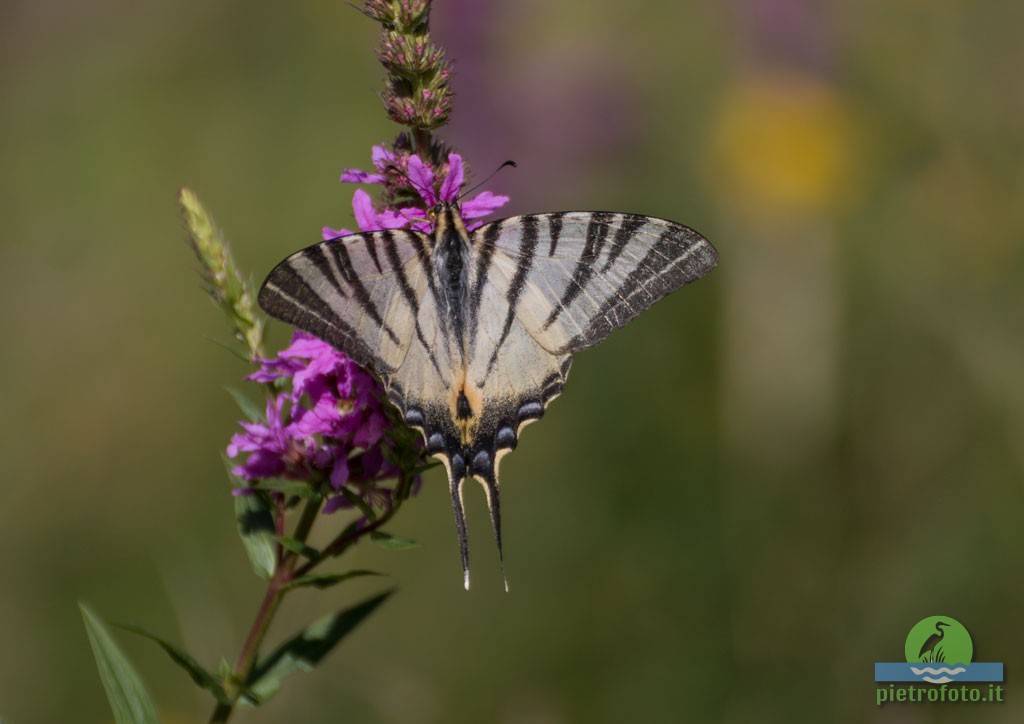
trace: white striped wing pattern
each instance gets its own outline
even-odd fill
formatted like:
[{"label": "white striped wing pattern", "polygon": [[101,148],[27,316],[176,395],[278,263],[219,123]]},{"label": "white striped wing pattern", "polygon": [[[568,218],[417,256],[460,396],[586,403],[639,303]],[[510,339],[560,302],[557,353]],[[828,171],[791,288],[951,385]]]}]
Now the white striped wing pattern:
[{"label": "white striped wing pattern", "polygon": [[654,217],[602,212],[567,212],[507,218],[467,232],[454,204],[440,206],[433,236],[405,229],[360,233],[317,244],[290,256],[271,272],[260,291],[259,303],[267,313],[322,338],[363,365],[374,370],[407,423],[422,432],[428,452],[446,464],[467,588],[469,583],[467,538],[462,503],[462,483],[468,476],[479,480],[486,492],[499,553],[501,549],[500,502],[497,469],[501,456],[516,446],[522,427],[540,417],[565,384],[573,353],[596,344],[670,292],[708,273],[717,263],[717,253],[708,241],[688,227]]}]

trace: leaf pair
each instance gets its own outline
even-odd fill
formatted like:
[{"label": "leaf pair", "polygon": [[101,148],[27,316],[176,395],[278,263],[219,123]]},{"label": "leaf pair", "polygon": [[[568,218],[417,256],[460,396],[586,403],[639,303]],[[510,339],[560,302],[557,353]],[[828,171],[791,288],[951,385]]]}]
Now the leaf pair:
[{"label": "leaf pair", "polygon": [[[293,673],[312,670],[346,636],[391,595],[392,591],[386,591],[350,608],[325,616],[279,646],[255,665],[243,685],[241,695],[233,698],[227,691],[222,680],[204,668],[184,650],[140,627],[125,625],[120,627],[156,642],[192,679],[200,688],[210,691],[219,704],[231,708],[238,699],[249,705],[257,706],[267,701],[280,687],[284,679]],[[101,619],[84,603],[79,603],[89,639],[105,691],[117,724],[157,724],[159,720],[156,708],[136,670],[116,643]],[[346,574],[311,576],[296,581],[292,584],[325,587],[356,576],[370,574],[365,571],[354,571]]]}]

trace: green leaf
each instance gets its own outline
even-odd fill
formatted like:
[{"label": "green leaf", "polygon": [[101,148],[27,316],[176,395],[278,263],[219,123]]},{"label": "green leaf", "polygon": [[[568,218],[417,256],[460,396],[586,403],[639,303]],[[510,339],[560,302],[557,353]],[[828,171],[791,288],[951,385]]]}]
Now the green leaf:
[{"label": "green leaf", "polygon": [[257,492],[249,494],[239,494],[234,497],[235,514],[239,533],[254,570],[262,579],[269,580],[275,572],[276,562],[274,539],[276,534],[275,523],[265,497]]},{"label": "green leaf", "polygon": [[126,624],[116,624],[118,627],[149,639],[158,644],[170,657],[177,664],[187,671],[191,678],[199,687],[211,691],[218,703],[229,704],[230,700],[218,679],[205,669],[185,651],[143,628],[138,626]]},{"label": "green leaf", "polygon": [[238,389],[231,387],[226,387],[225,389],[235,402],[246,417],[251,421],[258,421],[263,419],[265,413],[256,403]]},{"label": "green leaf", "polygon": [[387,445],[382,445],[380,448],[382,455],[386,462],[390,463],[398,467],[402,467],[402,461],[394,448]]},{"label": "green leaf", "polygon": [[311,561],[318,561],[321,557],[321,552],[294,538],[286,536],[280,536],[275,539],[283,547],[290,551],[303,556]]},{"label": "green leaf", "polygon": [[245,697],[251,705],[259,705],[271,697],[279,688],[286,677],[297,672],[310,671],[350,632],[391,595],[392,591],[387,591],[346,610],[335,613],[318,620],[301,633],[284,643],[255,666],[247,679]]},{"label": "green leaf", "polygon": [[371,533],[371,539],[380,546],[386,549],[393,550],[402,550],[420,547],[420,543],[414,540],[390,535],[382,531],[375,531]]},{"label": "green leaf", "polygon": [[213,343],[229,352],[233,356],[246,363],[251,364],[252,360],[239,350],[237,340],[234,343],[225,341],[221,339],[206,335],[203,336],[205,340]]},{"label": "green leaf", "polygon": [[351,521],[341,532],[337,537],[349,541],[346,545],[332,551],[330,555],[334,557],[341,555],[360,539],[355,534],[365,522],[361,519],[357,519]]},{"label": "green leaf", "polygon": [[218,676],[221,681],[226,681],[233,676],[233,666],[227,659],[222,657],[218,667]]},{"label": "green leaf", "polygon": [[317,500],[323,497],[310,483],[284,479],[270,479],[255,482],[254,487],[260,490],[264,490],[281,493],[289,497],[293,496],[308,500]]},{"label": "green leaf", "polygon": [[80,608],[101,680],[117,724],[155,724],[159,722],[156,709],[134,667],[119,648],[102,622],[86,604],[79,602]]},{"label": "green leaf", "polygon": [[340,491],[344,498],[359,510],[368,521],[372,521],[376,518],[376,514],[372,508],[360,495],[346,487],[342,487]]},{"label": "green leaf", "polygon": [[282,590],[290,590],[296,588],[310,586],[319,589],[325,589],[337,584],[353,578],[367,576],[377,576],[384,575],[377,572],[368,570],[355,570],[342,573],[314,574],[301,577],[293,580],[282,587]]},{"label": "green leaf", "polygon": [[440,465],[440,463],[430,461],[420,464],[414,465],[408,473],[411,478],[422,474]]}]

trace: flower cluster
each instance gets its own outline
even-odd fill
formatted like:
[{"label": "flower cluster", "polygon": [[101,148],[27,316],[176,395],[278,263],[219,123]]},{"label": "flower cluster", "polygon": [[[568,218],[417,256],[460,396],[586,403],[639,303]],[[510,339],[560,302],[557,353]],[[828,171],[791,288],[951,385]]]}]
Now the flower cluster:
[{"label": "flower cluster", "polygon": [[387,508],[392,503],[393,489],[379,486],[380,481],[397,477],[400,471],[395,463],[394,442],[387,434],[391,426],[379,383],[353,361],[327,344],[301,331],[296,331],[289,346],[275,358],[259,360],[260,368],[247,379],[291,388],[269,397],[264,421],[242,423],[243,432],[233,436],[226,452],[233,459],[245,454],[246,459],[233,469],[234,474],[250,482],[279,478],[310,482],[328,497],[324,513],[353,505],[349,493],[354,493],[368,503]]},{"label": "flower cluster", "polygon": [[[429,212],[437,202],[452,203],[457,201],[466,174],[460,154],[450,152],[445,163],[431,164],[396,144],[396,150],[390,150],[383,145],[374,146],[372,152],[373,172],[351,169],[346,169],[339,179],[344,183],[377,184],[384,186],[384,197],[394,203],[386,203],[378,211],[366,190],[358,189],[353,196],[353,212],[360,231],[372,231],[386,229],[409,228],[427,232],[433,230]],[[469,222],[468,228],[473,229],[482,223],[469,221],[488,215],[508,202],[509,197],[484,191],[461,202],[461,216]],[[330,239],[353,233],[349,230],[323,227],[323,239]]]}]

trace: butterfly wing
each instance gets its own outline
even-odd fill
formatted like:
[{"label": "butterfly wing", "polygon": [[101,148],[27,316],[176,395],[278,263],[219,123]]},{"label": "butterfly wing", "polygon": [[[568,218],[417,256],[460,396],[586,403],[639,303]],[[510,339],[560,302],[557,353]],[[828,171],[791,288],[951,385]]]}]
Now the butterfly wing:
[{"label": "butterfly wing", "polygon": [[667,294],[707,273],[717,263],[717,253],[706,239],[688,227],[653,217],[625,214],[572,212],[514,217],[485,225],[473,232],[471,247],[477,259],[470,310],[471,326],[469,379],[482,391],[485,405],[475,445],[492,453],[512,447],[522,426],[541,417],[548,403],[562,390],[573,352],[593,346]]},{"label": "butterfly wing", "polygon": [[466,470],[485,487],[500,555],[501,548],[498,464],[503,454],[516,446],[523,426],[542,417],[549,403],[561,393],[570,368],[572,353],[593,346],[667,294],[707,273],[717,262],[716,250],[701,235],[685,226],[657,218],[624,214],[572,212],[514,217],[480,227],[470,236],[474,270],[469,301],[470,332],[467,379],[480,394]]},{"label": "butterfly wing", "polygon": [[408,424],[425,432],[429,418],[437,418],[437,409],[446,405],[453,374],[445,323],[438,315],[432,265],[431,237],[413,230],[390,230],[346,236],[311,246],[288,257],[270,273],[259,294],[259,305],[269,314],[325,340],[363,366],[374,370],[383,382],[389,399],[400,408]]},{"label": "butterfly wing", "polygon": [[[515,290],[521,287],[518,260],[493,245],[502,229],[510,236],[529,232],[529,228],[510,227],[504,222],[495,222],[474,233],[470,244],[473,260],[467,314],[470,321],[468,328],[466,368],[467,389],[475,391],[466,454],[466,473],[476,479],[484,487],[500,559],[502,550],[498,465],[504,454],[515,448],[523,427],[542,417],[548,404],[561,393],[571,365],[571,356],[566,353],[553,353],[537,343],[514,313],[520,301]],[[529,256],[531,243],[528,238],[522,253]]]},{"label": "butterfly wing", "polygon": [[422,297],[422,274],[419,249],[429,243],[429,237],[412,231],[387,231],[352,235],[316,244],[293,254],[276,266],[268,276],[259,293],[259,304],[269,315],[315,335],[343,352],[364,367],[372,368],[384,378],[390,377],[402,366],[415,335],[418,299]]},{"label": "butterfly wing", "polygon": [[[519,217],[507,220],[493,242],[497,253],[516,260],[517,270],[523,270],[517,280],[522,285],[514,312],[533,338],[552,354],[566,354],[592,347],[671,292],[703,276],[717,264],[717,252],[705,238],[689,227],[656,217],[602,212],[569,212]],[[531,245],[529,235],[519,230],[533,227],[540,242]]]},{"label": "butterfly wing", "polygon": [[[514,447],[520,430],[531,421],[540,418],[546,405],[561,392],[571,361],[569,352],[550,350],[538,344],[517,314],[530,300],[524,297],[525,283],[537,247],[541,240],[538,225],[529,217],[520,217],[488,224],[474,232],[471,243],[476,259],[469,303],[470,335],[468,341],[467,379],[483,394],[482,414],[477,430],[474,453],[493,453]],[[516,254],[509,254],[497,243],[502,239],[515,244]]]}]

